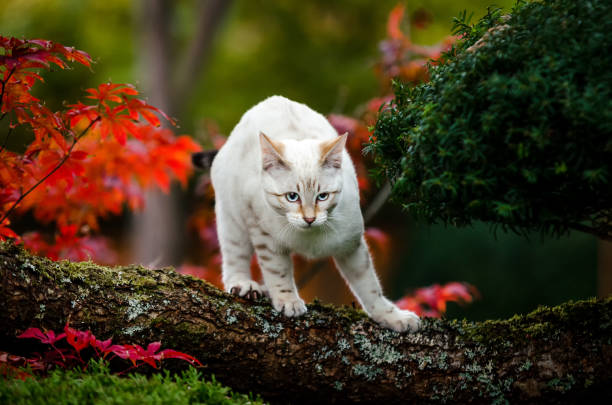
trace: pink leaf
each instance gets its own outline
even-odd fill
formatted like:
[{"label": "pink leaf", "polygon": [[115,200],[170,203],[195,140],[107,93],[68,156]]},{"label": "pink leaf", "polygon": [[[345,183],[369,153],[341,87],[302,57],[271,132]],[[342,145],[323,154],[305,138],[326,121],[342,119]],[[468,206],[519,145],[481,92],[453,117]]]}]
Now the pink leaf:
[{"label": "pink leaf", "polygon": [[68,343],[79,353],[83,349],[89,346],[91,337],[93,336],[90,331],[82,332],[69,327],[67,323],[64,329]]},{"label": "pink leaf", "polygon": [[42,332],[39,328],[29,328],[20,335],[19,334],[18,338],[34,338],[39,340],[43,343],[52,345],[56,342],[66,337],[65,333],[56,336],[54,331],[51,330],[46,332]]},{"label": "pink leaf", "polygon": [[197,364],[198,366],[202,366],[202,365],[196,358],[192,356],[175,350],[170,349],[166,349],[161,352],[160,351],[161,357],[162,359],[166,359],[171,358],[181,359],[187,361],[192,364]]}]

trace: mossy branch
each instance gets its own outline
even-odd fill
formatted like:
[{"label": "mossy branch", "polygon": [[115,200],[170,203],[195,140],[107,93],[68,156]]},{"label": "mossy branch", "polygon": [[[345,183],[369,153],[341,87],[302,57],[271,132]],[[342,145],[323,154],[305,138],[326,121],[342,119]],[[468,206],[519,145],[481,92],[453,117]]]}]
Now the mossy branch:
[{"label": "mossy branch", "polygon": [[200,280],[178,274],[171,268],[150,270],[137,266],[109,268],[90,263],[54,262],[36,257],[11,244],[0,244],[0,269],[3,278],[0,300],[3,309],[0,313],[0,350],[18,352],[23,343],[15,337],[29,326],[60,330],[67,321],[79,329],[89,329],[100,338],[111,338],[118,343],[146,343],[160,339],[164,345],[195,355],[218,380],[238,390],[255,392],[270,400],[295,403],[445,403],[535,402],[540,403],[572,402],[580,398],[612,397],[608,387],[612,380],[612,298],[569,303],[553,308],[542,308],[532,313],[503,321],[472,322],[426,319],[422,330],[414,334],[400,334],[379,328],[360,311],[317,304],[308,305],[309,313],[298,319],[288,319],[274,311],[266,299],[253,303],[231,296]]}]

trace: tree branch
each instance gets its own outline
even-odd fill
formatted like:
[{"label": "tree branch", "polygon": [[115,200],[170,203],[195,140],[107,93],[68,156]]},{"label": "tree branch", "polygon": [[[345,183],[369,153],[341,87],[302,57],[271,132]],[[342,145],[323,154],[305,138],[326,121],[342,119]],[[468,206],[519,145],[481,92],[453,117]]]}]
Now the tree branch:
[{"label": "tree branch", "polygon": [[612,235],[608,231],[609,225],[600,229],[595,227],[591,227],[580,223],[572,223],[568,225],[572,229],[591,234],[603,240],[608,241],[612,241]]},{"label": "tree branch", "polygon": [[208,61],[215,35],[224,19],[232,3],[232,0],[208,0],[206,1],[200,1],[196,23],[196,31],[184,56],[180,61],[175,70],[173,77],[175,78],[171,100],[175,111],[181,111],[184,104],[189,95],[193,91],[194,82]]},{"label": "tree branch", "polygon": [[364,221],[367,225],[380,210],[391,195],[391,187],[389,182],[386,182],[383,186],[379,191],[365,211],[364,216]]},{"label": "tree branch", "polygon": [[422,330],[414,334],[400,334],[379,328],[360,311],[311,303],[305,315],[297,319],[287,318],[274,311],[266,298],[253,303],[227,294],[200,280],[178,274],[172,269],[149,270],[138,266],[108,268],[90,263],[53,262],[32,256],[12,244],[4,243],[0,246],[0,272],[3,282],[0,286],[0,350],[15,352],[25,344],[15,337],[29,326],[60,330],[69,319],[73,327],[90,330],[101,339],[113,338],[114,342],[142,344],[160,339],[165,346],[193,354],[222,382],[238,390],[260,393],[265,399],[294,403],[518,403],[567,403],[612,400],[612,341],[612,298],[576,302],[539,310],[504,321],[490,321],[479,323],[426,319]]},{"label": "tree branch", "polygon": [[[1,112],[5,93],[6,85],[15,71],[16,67],[13,67],[9,73],[6,79],[2,81],[2,88],[0,92],[0,114]],[[0,121],[3,120],[6,115],[6,112],[0,115]]]}]

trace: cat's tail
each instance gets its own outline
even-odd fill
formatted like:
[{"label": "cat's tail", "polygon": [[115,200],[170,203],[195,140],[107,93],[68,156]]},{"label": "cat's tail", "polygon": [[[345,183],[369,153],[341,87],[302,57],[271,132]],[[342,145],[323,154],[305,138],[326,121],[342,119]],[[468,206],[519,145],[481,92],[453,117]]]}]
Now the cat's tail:
[{"label": "cat's tail", "polygon": [[211,168],[213,161],[215,157],[219,150],[208,150],[206,151],[198,152],[191,155],[193,165],[196,167],[207,170]]}]

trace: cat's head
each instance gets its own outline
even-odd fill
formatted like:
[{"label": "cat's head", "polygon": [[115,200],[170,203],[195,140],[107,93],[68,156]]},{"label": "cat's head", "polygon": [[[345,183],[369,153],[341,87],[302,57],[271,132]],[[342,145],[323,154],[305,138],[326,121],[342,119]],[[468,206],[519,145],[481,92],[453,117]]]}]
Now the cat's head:
[{"label": "cat's head", "polygon": [[328,217],[340,200],[342,189],[342,170],[343,152],[346,141],[347,133],[334,139],[324,141],[315,139],[293,140],[272,140],[261,132],[260,137],[263,173],[262,178],[265,198],[268,203],[276,212],[285,216],[288,222],[296,228],[307,230],[326,224]]}]

